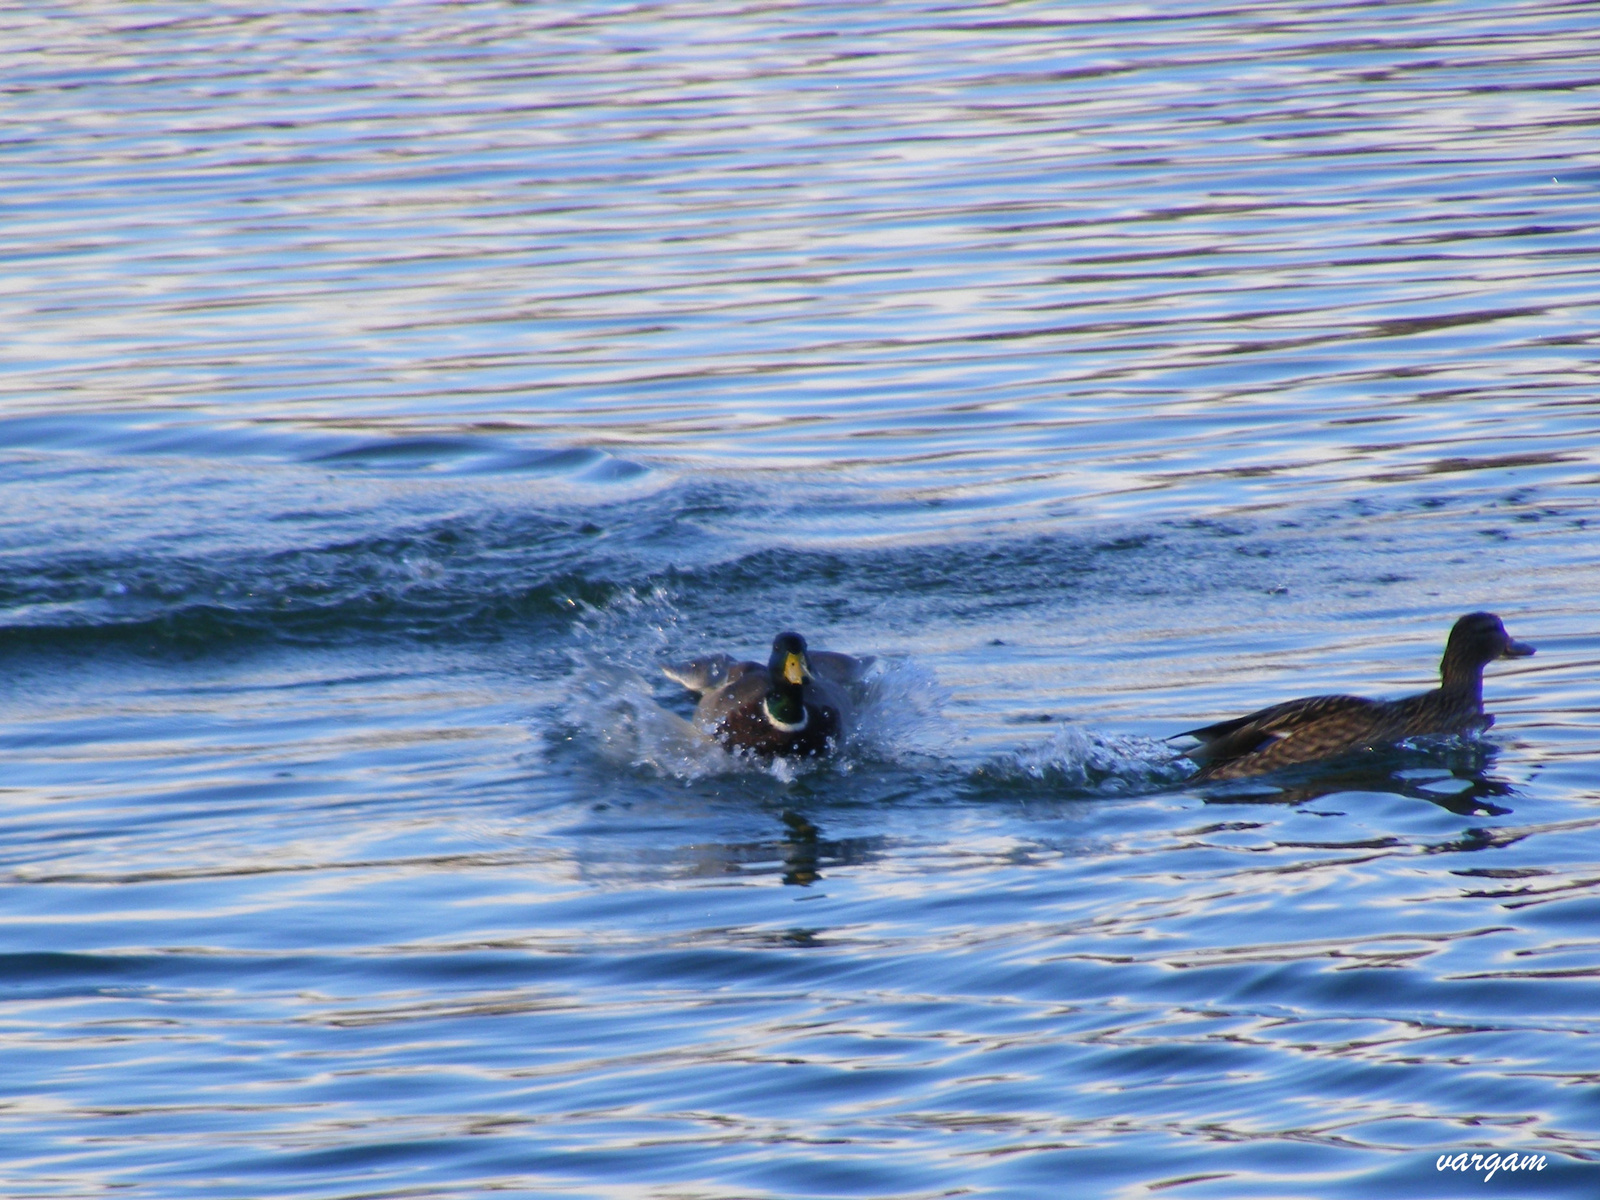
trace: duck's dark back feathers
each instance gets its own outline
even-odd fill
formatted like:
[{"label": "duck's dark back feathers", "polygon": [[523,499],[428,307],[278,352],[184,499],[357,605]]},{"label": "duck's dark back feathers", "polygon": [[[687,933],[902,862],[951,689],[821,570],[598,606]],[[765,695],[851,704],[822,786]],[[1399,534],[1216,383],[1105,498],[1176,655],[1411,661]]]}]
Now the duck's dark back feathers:
[{"label": "duck's dark back feathers", "polygon": [[[1202,744],[1185,755],[1215,775],[1222,775],[1227,764],[1250,756],[1261,762],[1283,757],[1288,762],[1304,761],[1298,754],[1313,758],[1339,752],[1347,735],[1359,737],[1359,730],[1376,726],[1382,719],[1380,703],[1352,695],[1335,694],[1303,698],[1275,705],[1244,716],[1181,733],[1199,739]],[[1289,747],[1275,756],[1270,753],[1272,746],[1294,738],[1294,757],[1289,757]],[[1253,770],[1273,769],[1266,765],[1256,765]]]},{"label": "duck's dark back feathers", "polygon": [[1377,701],[1350,695],[1322,695],[1293,700],[1177,735],[1197,738],[1200,745],[1183,753],[1200,765],[1202,778],[1224,779],[1253,775],[1422,735],[1465,733],[1486,728],[1494,721],[1482,709],[1482,669],[1493,658],[1530,656],[1535,649],[1508,637],[1499,618],[1489,613],[1470,613],[1460,619],[1453,628],[1441,668],[1442,684],[1436,689],[1394,701]]}]

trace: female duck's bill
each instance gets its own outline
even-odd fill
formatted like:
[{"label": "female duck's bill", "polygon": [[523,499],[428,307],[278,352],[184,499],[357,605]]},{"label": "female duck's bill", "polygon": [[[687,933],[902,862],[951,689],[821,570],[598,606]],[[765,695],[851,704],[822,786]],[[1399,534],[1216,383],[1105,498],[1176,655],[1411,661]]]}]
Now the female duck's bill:
[{"label": "female duck's bill", "polygon": [[1320,695],[1293,700],[1174,736],[1197,738],[1200,744],[1183,754],[1201,766],[1200,778],[1213,779],[1237,778],[1337,756],[1355,750],[1428,734],[1457,734],[1485,728],[1494,720],[1482,710],[1482,672],[1490,660],[1531,656],[1535,648],[1510,637],[1498,615],[1476,611],[1460,618],[1451,630],[1440,666],[1441,685],[1433,690],[1394,701],[1377,701],[1349,695]]}]

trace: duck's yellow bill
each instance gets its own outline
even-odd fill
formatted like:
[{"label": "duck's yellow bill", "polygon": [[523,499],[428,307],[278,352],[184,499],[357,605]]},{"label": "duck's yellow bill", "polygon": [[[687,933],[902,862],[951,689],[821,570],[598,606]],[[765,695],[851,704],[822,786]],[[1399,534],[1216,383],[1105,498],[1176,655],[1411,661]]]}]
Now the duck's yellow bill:
[{"label": "duck's yellow bill", "polygon": [[804,666],[800,655],[791,653],[786,656],[784,663],[783,674],[785,679],[792,684],[801,684],[804,677]]}]

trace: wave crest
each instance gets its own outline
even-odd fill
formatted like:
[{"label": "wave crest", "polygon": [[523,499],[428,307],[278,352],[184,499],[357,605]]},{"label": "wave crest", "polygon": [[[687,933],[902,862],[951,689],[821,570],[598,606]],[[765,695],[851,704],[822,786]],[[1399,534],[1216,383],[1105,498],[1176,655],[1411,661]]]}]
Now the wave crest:
[{"label": "wave crest", "polygon": [[997,785],[1041,787],[1053,791],[1081,792],[1096,795],[1120,795],[1155,790],[1181,782],[1193,774],[1194,765],[1173,750],[1164,740],[1128,735],[1118,735],[1067,725],[1037,745],[1005,753],[980,767],[976,773],[981,781]]}]

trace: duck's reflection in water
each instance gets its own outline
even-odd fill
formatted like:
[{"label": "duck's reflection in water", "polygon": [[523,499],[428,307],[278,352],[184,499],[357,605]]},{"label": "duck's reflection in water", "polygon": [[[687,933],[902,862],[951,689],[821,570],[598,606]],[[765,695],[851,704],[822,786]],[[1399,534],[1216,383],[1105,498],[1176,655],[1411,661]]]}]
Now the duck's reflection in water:
[{"label": "duck's reflection in water", "polygon": [[787,868],[782,875],[782,883],[793,886],[808,886],[821,878],[820,867],[825,857],[831,862],[843,862],[839,852],[848,850],[844,843],[823,841],[816,827],[806,818],[794,812],[785,811],[781,817],[787,829],[779,844]]},{"label": "duck's reflection in water", "polygon": [[1426,801],[1461,816],[1503,816],[1514,810],[1496,801],[1518,795],[1510,782],[1490,773],[1497,750],[1491,743],[1452,739],[1449,743],[1414,746],[1400,745],[1279,771],[1244,781],[1202,789],[1207,803],[1248,803],[1299,804],[1337,793],[1380,792]]},{"label": "duck's reflection in water", "polygon": [[[775,848],[783,885],[808,887],[822,878],[823,869],[859,865],[879,860],[884,855],[885,839],[879,836],[835,839],[825,837],[809,819],[798,813],[786,810],[781,814],[784,830],[775,844],[769,844],[768,854]],[[758,862],[751,865],[758,871],[765,864]]]},{"label": "duck's reflection in water", "polygon": [[818,882],[828,870],[871,863],[883,859],[889,851],[889,839],[882,835],[835,838],[826,837],[808,817],[788,809],[777,815],[780,824],[773,836],[744,840],[707,840],[674,846],[634,847],[625,860],[612,856],[586,863],[586,874],[669,876],[704,878],[723,876],[759,877],[777,875],[784,885],[806,887]]}]

